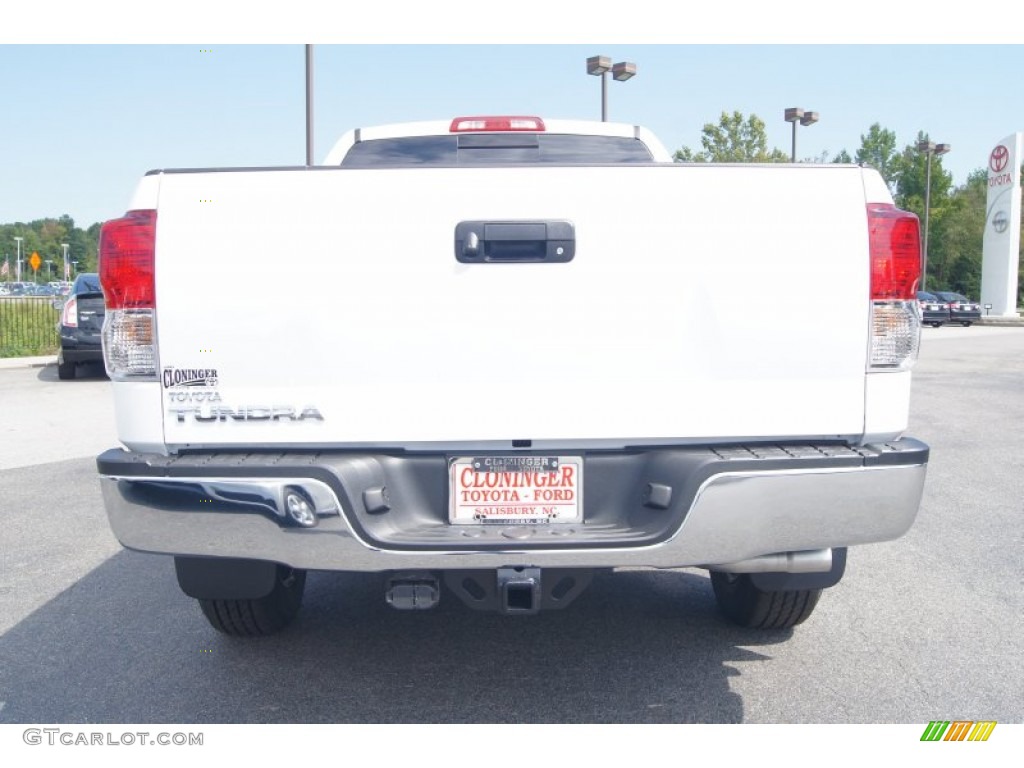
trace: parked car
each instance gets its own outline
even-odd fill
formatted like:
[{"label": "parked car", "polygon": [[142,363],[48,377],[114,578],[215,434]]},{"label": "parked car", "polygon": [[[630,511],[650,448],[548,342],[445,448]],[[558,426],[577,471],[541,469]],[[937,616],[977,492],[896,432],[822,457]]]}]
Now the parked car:
[{"label": "parked car", "polygon": [[950,292],[934,292],[941,301],[945,302],[950,312],[950,323],[960,323],[966,327],[981,319],[981,305],[973,302],[961,294]]},{"label": "parked car", "polygon": [[916,295],[922,316],[922,323],[938,328],[945,323],[950,322],[950,310],[948,305],[941,299],[932,293],[924,291],[918,291]]},{"label": "parked car", "polygon": [[77,364],[103,362],[101,335],[105,306],[98,273],[81,273],[76,278],[68,295],[61,308],[61,314],[57,326],[60,337],[60,350],[58,356],[58,375],[61,380],[75,379]]}]

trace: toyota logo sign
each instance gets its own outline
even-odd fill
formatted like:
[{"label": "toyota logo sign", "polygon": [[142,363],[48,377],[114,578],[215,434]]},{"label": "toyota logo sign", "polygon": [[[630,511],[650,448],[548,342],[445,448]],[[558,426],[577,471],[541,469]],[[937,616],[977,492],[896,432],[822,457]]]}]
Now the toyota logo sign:
[{"label": "toyota logo sign", "polygon": [[1004,145],[997,145],[992,151],[990,155],[989,166],[992,171],[999,174],[1006,166],[1009,158],[1009,150]]}]

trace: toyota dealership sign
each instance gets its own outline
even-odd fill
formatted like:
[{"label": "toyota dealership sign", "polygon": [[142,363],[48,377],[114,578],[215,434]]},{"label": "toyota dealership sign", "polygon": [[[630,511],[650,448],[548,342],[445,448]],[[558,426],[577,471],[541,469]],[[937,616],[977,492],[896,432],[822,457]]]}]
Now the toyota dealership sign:
[{"label": "toyota dealership sign", "polygon": [[1021,207],[1020,167],[1022,156],[1022,133],[1018,132],[1007,137],[993,147],[988,158],[988,187],[983,248],[981,303],[992,305],[991,315],[996,316],[1016,317]]}]

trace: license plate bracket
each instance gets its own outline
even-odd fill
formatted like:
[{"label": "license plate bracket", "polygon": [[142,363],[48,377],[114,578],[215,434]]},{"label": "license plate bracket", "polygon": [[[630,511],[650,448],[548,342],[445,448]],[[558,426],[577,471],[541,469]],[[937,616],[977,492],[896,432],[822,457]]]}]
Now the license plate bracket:
[{"label": "license plate bracket", "polygon": [[524,456],[502,455],[498,456],[462,456],[449,458],[449,523],[461,525],[544,525],[583,522],[583,458],[579,456]]}]

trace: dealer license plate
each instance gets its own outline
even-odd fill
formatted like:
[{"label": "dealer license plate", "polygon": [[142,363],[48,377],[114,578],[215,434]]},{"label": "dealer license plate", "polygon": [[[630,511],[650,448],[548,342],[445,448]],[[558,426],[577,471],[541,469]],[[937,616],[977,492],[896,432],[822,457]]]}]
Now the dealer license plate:
[{"label": "dealer license plate", "polygon": [[529,524],[578,523],[582,521],[583,458],[579,456],[478,456],[452,458],[449,463],[450,489],[450,523],[455,524]]}]

